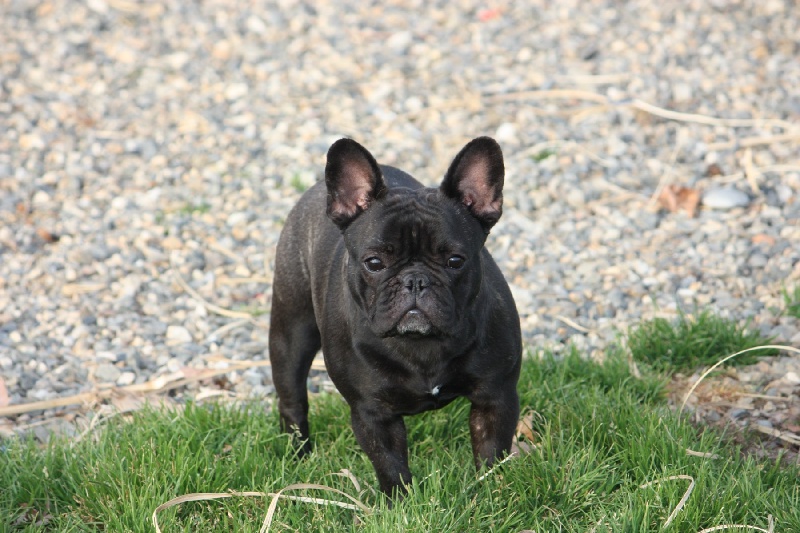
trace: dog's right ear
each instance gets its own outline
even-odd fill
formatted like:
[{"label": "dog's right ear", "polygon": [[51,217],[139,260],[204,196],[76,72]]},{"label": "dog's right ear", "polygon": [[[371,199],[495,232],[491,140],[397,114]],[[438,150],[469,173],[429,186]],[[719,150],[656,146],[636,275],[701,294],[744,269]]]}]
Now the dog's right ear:
[{"label": "dog's right ear", "polygon": [[371,205],[373,201],[382,197],[387,189],[380,169],[374,157],[363,146],[351,139],[345,138],[337,141],[331,146],[327,154],[327,161],[325,169],[325,178],[327,189],[327,214],[332,221],[343,230]]}]

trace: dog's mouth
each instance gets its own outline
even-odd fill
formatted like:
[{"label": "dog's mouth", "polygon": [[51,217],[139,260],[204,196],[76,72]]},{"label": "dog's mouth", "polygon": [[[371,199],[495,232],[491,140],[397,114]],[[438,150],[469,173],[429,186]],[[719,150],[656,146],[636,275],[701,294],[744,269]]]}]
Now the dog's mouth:
[{"label": "dog's mouth", "polygon": [[433,325],[426,315],[419,309],[415,307],[406,312],[400,320],[390,332],[387,336],[429,337],[438,335],[439,331]]}]

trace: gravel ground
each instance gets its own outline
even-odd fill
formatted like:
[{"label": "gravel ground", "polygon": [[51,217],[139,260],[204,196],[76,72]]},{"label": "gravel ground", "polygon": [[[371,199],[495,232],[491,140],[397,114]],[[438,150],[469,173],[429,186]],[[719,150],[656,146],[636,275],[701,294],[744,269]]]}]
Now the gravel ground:
[{"label": "gravel ground", "polygon": [[[513,287],[528,345],[558,350],[571,343],[595,356],[621,332],[645,318],[708,306],[799,347],[800,322],[780,313],[782,287],[800,284],[800,18],[792,0],[594,1],[491,3],[465,1],[327,2],[138,2],[134,0],[6,0],[0,4],[0,333],[0,402],[13,404],[54,399],[105,388],[191,379],[193,394],[207,386],[237,396],[266,396],[272,391],[268,365],[223,374],[198,386],[197,378],[232,366],[224,360],[265,361],[273,254],[282,221],[302,190],[321,177],[326,149],[338,137],[351,136],[366,145],[382,163],[398,165],[433,186],[458,150],[470,138],[488,133],[501,141],[506,157],[506,211],[488,244]],[[784,374],[800,370],[796,356],[752,371],[751,384],[778,367]],[[0,429],[34,423],[41,411],[0,420]],[[800,386],[790,381],[783,393],[797,406]],[[330,387],[322,371],[314,372],[312,388]],[[662,109],[702,115],[670,115]]]}]

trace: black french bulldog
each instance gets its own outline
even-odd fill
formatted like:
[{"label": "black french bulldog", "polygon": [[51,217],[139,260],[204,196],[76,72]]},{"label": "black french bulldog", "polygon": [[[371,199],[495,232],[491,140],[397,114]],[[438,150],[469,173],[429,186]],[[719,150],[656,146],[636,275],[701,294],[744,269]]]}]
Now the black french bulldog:
[{"label": "black french bulldog", "polygon": [[471,401],[470,426],[473,455],[477,468],[509,453],[520,409],[516,388],[521,364],[520,320],[509,287],[483,243],[501,214],[504,167],[501,149],[493,139],[481,136],[467,144],[456,156],[438,189],[427,188],[399,169],[380,165],[364,147],[349,138],[337,141],[328,150],[324,181],[309,189],[289,214],[277,247],[269,341],[273,378],[278,396],[282,430],[300,435],[303,453],[310,451],[306,379],[314,356],[321,346],[329,375],[351,408],[351,421],[357,441],[371,460],[384,494],[402,496],[411,480],[404,416],[443,407],[462,395]]}]

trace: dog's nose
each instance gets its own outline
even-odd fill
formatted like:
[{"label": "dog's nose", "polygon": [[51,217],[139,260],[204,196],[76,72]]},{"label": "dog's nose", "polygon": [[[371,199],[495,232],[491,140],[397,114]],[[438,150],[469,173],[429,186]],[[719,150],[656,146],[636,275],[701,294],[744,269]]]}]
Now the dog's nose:
[{"label": "dog's nose", "polygon": [[414,293],[420,293],[430,285],[430,281],[426,274],[415,272],[407,274],[403,277],[403,284],[408,291]]}]

